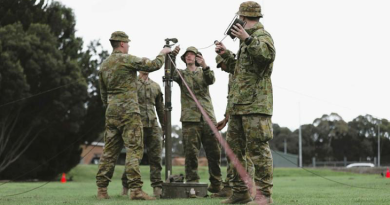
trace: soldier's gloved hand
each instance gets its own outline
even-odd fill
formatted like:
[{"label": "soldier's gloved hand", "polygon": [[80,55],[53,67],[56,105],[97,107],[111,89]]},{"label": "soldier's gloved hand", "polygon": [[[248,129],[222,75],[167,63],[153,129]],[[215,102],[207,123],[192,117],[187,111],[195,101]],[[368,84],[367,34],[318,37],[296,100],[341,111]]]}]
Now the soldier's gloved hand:
[{"label": "soldier's gloved hand", "polygon": [[215,42],[216,47],[215,48],[215,52],[220,55],[224,54],[226,50],[226,48],[222,42]]},{"label": "soldier's gloved hand", "polygon": [[164,47],[161,51],[160,53],[165,54],[163,55],[170,53],[172,51],[171,48],[167,47]]},{"label": "soldier's gloved hand", "polygon": [[180,51],[180,46],[179,45],[175,47],[171,54],[174,56],[177,56]]}]

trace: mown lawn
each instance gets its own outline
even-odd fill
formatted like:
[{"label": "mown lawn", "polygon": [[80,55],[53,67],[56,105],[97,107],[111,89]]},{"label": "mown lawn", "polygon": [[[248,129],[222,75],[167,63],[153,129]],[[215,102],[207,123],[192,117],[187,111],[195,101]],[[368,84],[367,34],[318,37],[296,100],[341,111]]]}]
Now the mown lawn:
[{"label": "mown lawn", "polygon": [[[275,204],[305,204],[309,205],[318,204],[338,204],[342,205],[351,204],[376,204],[390,204],[390,179],[384,178],[378,175],[370,175],[356,174],[341,172],[336,172],[326,169],[309,169],[310,172],[297,168],[276,168],[274,171],[274,193],[273,197]],[[180,205],[219,204],[221,199],[202,198],[204,199],[183,199],[148,201],[132,201],[125,197],[118,195],[121,191],[121,185],[120,178],[123,170],[123,166],[117,166],[114,178],[109,187],[110,200],[102,200],[100,201],[95,198],[97,189],[95,183],[95,175],[97,171],[97,166],[91,165],[80,165],[67,174],[67,178],[72,177],[73,181],[69,181],[64,184],[57,182],[22,182],[0,183],[0,204],[5,205],[34,204],[38,205],[51,204],[151,204],[167,205],[174,204]],[[152,191],[149,180],[149,168],[144,165],[141,169],[144,185],[144,190],[151,195]],[[208,176],[207,167],[200,167],[199,172],[203,182],[207,182]],[[184,167],[173,167],[174,174],[184,173]],[[223,167],[224,175],[227,168]],[[22,193],[31,190],[30,192]]]}]

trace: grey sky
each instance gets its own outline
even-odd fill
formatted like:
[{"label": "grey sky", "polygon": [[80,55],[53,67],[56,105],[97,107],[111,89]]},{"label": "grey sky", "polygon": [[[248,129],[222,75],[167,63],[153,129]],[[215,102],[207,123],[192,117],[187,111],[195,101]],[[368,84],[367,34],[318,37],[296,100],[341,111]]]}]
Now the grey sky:
[{"label": "grey sky", "polygon": [[[377,117],[390,119],[389,71],[390,67],[390,30],[389,26],[390,14],[390,1],[382,0],[294,0],[259,0],[265,16],[261,21],[273,37],[277,53],[272,78],[274,89],[274,109],[273,122],[296,130],[299,124],[299,109],[301,124],[311,123],[316,118],[332,112],[339,113],[347,122],[360,115],[371,114]],[[175,0],[154,1],[106,0],[83,1],[77,0],[59,0],[65,5],[73,9],[76,16],[77,35],[83,38],[86,45],[90,40],[100,39],[105,49],[112,51],[108,39],[113,31],[121,30],[126,32],[131,38],[129,53],[141,57],[154,58],[164,45],[164,38],[178,37],[181,50],[180,56],[188,46],[205,47],[212,44],[214,40],[221,40],[226,29],[242,1],[232,0],[195,1]],[[221,120],[225,111],[228,75],[216,68],[214,46],[208,49],[202,50],[207,64],[211,66],[216,76],[216,83],[210,87],[214,107],[217,120]],[[173,101],[172,124],[180,124],[180,88],[175,84],[173,88]],[[234,42],[228,37],[222,42],[235,53],[238,49],[238,41]],[[163,70],[151,73],[151,78],[162,86]],[[179,68],[185,68],[185,64],[178,58],[177,63]]]}]

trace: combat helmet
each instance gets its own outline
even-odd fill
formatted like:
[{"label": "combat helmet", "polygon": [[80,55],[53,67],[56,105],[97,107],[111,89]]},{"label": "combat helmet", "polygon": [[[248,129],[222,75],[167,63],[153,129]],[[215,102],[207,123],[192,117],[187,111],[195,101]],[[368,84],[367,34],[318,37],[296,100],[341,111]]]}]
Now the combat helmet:
[{"label": "combat helmet", "polygon": [[[185,52],[181,57],[181,58],[184,63],[186,63],[185,58],[186,53],[191,52],[192,52],[196,55],[198,54],[202,55],[202,53],[197,50],[199,49],[194,48],[196,47],[191,46],[187,48]],[[198,68],[200,66],[195,60],[195,64]]]},{"label": "combat helmet", "polygon": [[247,17],[263,17],[262,13],[261,12],[261,6],[257,2],[251,1],[247,1],[240,4],[239,10],[237,13],[237,15],[239,15]]}]

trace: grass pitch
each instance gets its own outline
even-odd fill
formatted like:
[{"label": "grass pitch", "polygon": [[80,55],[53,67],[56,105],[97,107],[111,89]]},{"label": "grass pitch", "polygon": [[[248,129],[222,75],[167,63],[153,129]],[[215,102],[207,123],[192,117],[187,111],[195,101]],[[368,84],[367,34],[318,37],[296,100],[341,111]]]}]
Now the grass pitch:
[{"label": "grass pitch", "polygon": [[[342,205],[353,204],[375,205],[380,204],[386,205],[390,204],[390,179],[381,177],[380,175],[372,175],[356,174],[341,172],[337,172],[326,169],[309,169],[305,170],[297,168],[275,168],[274,173],[274,182],[273,197],[275,205],[282,204],[310,205],[319,204],[338,204]],[[93,165],[79,165],[67,174],[67,178],[72,177],[72,181],[62,184],[58,181],[54,182],[20,182],[0,183],[0,205],[17,205],[24,204],[28,205],[61,204],[94,204],[98,205],[102,204],[116,204],[120,205],[125,204],[178,205],[203,205],[220,204],[220,199],[203,198],[201,199],[184,199],[145,201],[132,201],[120,194],[122,188],[120,178],[124,168],[123,166],[117,166],[113,179],[109,187],[110,200],[97,200],[96,197],[97,188],[95,184],[95,175],[97,171],[97,166]],[[143,165],[141,169],[144,185],[143,189],[150,195],[152,191],[149,179],[149,168]],[[202,182],[208,182],[208,172],[207,167],[200,167],[199,172]],[[174,174],[184,173],[184,167],[173,167]],[[223,176],[226,176],[226,167],[223,167]]]}]

